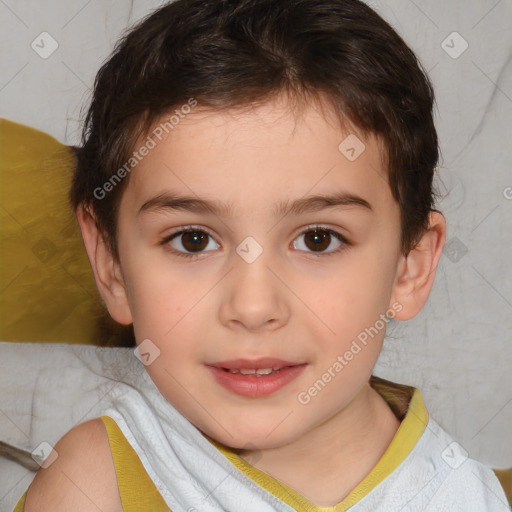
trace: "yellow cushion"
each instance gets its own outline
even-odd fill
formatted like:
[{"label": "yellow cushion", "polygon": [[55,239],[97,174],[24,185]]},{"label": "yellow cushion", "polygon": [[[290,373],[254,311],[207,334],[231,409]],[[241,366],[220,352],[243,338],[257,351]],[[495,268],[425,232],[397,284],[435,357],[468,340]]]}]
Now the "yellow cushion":
[{"label": "yellow cushion", "polygon": [[493,469],[500,482],[503,488],[511,506],[512,506],[512,468],[508,469]]},{"label": "yellow cushion", "polygon": [[68,202],[68,193],[74,166],[74,157],[72,148],[62,144],[47,134],[29,127],[0,118],[0,341],[38,341],[89,344],[105,344],[107,316],[97,291],[76,218]]}]

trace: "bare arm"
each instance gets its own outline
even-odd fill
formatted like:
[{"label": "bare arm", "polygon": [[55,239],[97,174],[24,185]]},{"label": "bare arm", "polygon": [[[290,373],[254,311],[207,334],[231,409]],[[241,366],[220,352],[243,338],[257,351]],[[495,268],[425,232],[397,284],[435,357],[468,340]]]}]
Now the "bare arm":
[{"label": "bare arm", "polygon": [[39,469],[28,491],[25,504],[25,512],[68,512],[72,510],[76,512],[122,512],[122,506],[118,490],[117,480],[106,429],[101,419],[97,418],[77,425],[62,437],[54,448],[58,454],[57,458],[49,467]]}]

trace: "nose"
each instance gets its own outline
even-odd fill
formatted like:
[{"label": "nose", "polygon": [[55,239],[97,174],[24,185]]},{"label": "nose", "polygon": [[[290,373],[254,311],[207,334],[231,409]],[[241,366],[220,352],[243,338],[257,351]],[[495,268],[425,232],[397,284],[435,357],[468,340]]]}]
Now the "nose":
[{"label": "nose", "polygon": [[288,322],[290,312],[287,299],[291,294],[279,277],[280,273],[278,265],[264,251],[253,261],[247,260],[235,253],[233,259],[233,268],[226,277],[225,289],[219,311],[220,319],[223,324],[232,329],[237,328],[253,332],[279,329]]}]

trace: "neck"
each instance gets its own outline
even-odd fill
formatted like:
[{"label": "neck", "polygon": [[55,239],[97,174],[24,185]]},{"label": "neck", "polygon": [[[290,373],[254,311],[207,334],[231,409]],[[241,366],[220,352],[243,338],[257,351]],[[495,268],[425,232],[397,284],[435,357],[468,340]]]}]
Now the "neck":
[{"label": "neck", "polygon": [[[253,465],[296,491],[319,506],[333,506],[343,500],[371,470],[382,456],[391,442],[398,429],[400,422],[382,398],[368,383],[348,406],[292,443],[276,448],[264,450]],[[248,451],[238,453],[251,464],[252,453]]]}]

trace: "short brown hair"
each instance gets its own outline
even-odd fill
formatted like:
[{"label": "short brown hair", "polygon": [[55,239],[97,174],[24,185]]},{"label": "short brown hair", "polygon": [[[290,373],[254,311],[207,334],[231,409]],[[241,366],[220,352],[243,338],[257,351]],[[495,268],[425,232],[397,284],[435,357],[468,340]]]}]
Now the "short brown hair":
[{"label": "short brown hair", "polygon": [[364,133],[375,133],[384,142],[389,185],[401,212],[402,253],[406,254],[419,240],[428,225],[428,214],[434,207],[433,176],[438,160],[438,141],[433,119],[434,94],[430,81],[416,57],[403,40],[378,14],[359,0],[176,0],[160,8],[140,22],[119,41],[113,53],[97,74],[92,101],[86,118],[70,195],[75,210],[81,204],[91,209],[113,255],[118,259],[116,231],[119,204],[128,176],[100,199],[95,192],[127,162],[137,138],[165,113],[193,98],[202,106],[222,110],[263,102],[282,92],[303,100],[320,95],[327,98],[341,119],[347,119]]}]

